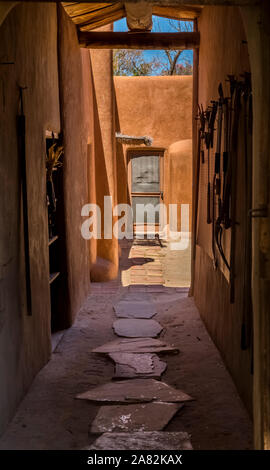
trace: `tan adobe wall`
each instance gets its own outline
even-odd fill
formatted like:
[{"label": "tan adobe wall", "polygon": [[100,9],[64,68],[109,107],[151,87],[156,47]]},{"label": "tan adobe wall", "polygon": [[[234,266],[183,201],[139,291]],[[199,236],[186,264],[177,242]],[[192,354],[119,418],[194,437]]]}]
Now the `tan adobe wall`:
[{"label": "tan adobe wall", "polygon": [[[192,147],[192,139],[186,139],[174,143],[169,146],[168,150],[165,154],[165,173],[164,177],[165,181],[165,204],[189,204],[190,209],[189,214],[189,230],[191,231],[192,198],[192,167],[191,163]],[[177,230],[181,232],[181,220],[179,212],[177,223]]]},{"label": "tan adobe wall", "polygon": [[[162,76],[158,77],[114,77],[116,100],[116,131],[133,136],[150,136],[153,140],[152,148],[163,148],[165,152],[164,157],[164,177],[163,181],[164,199],[165,204],[174,203],[189,203],[191,215],[192,159],[191,146],[186,142],[191,141],[192,133],[192,76]],[[127,151],[133,147],[117,143],[118,202],[130,202],[126,189],[128,184]],[[180,218],[178,218],[178,227],[179,229]]]},{"label": "tan adobe wall", "polygon": [[[206,222],[207,192],[207,164],[200,165],[199,198],[198,220],[196,239],[195,300],[201,315],[227,366],[233,377],[239,392],[248,408],[252,409],[252,354],[250,349],[246,350],[241,350],[241,334],[242,322],[244,317],[243,306],[244,241],[244,220],[246,216],[244,209],[245,188],[243,138],[239,142],[237,183],[236,212],[237,223],[236,234],[236,258],[235,303],[230,305],[230,290],[226,268],[219,258],[219,266],[218,270],[213,269],[212,242],[212,224],[208,226]],[[250,68],[245,33],[240,13],[238,8],[222,7],[205,7],[199,21],[199,27],[201,42],[199,53],[199,103],[205,107],[214,99],[218,99],[218,84],[222,82],[225,95],[228,96],[229,90],[225,81],[229,73],[238,76],[244,72],[248,72]],[[224,242],[227,258],[230,254],[230,229],[224,234]],[[211,165],[211,185],[213,180],[215,143],[210,157]]]},{"label": "tan adobe wall", "polygon": [[[49,360],[51,352],[51,319],[49,273],[48,222],[45,161],[46,151],[46,130],[63,133],[64,156],[63,161],[63,197],[56,203],[61,209],[61,264],[61,272],[57,282],[63,283],[62,303],[57,312],[61,329],[70,326],[90,290],[90,264],[95,262],[99,246],[84,240],[81,235],[81,210],[83,205],[98,200],[97,192],[105,191],[105,180],[110,179],[110,188],[115,188],[115,176],[112,169],[115,163],[113,87],[110,56],[104,52],[102,58],[104,68],[93,70],[89,51],[80,49],[75,25],[69,19],[61,5],[25,2],[17,5],[9,14],[0,28],[0,56],[7,62],[16,62],[3,68],[4,98],[0,104],[1,137],[0,142],[0,356],[1,383],[0,388],[0,434],[5,427],[36,374]],[[21,191],[17,147],[16,120],[19,98],[18,84],[28,87],[24,92],[24,111],[26,118],[26,147],[32,303],[32,316],[27,316]],[[96,104],[103,98],[99,87],[104,86],[104,74],[106,78],[107,100],[103,107],[99,102],[99,115]],[[101,154],[97,147],[105,150],[108,161],[100,168]],[[114,246],[110,256],[118,261],[118,245]],[[100,121],[104,121],[105,131],[100,132]],[[95,176],[96,166],[99,173],[99,180]],[[106,116],[102,113],[108,108]]]},{"label": "tan adobe wall", "polygon": [[[93,192],[91,185],[95,185],[95,191],[94,200],[88,201],[97,203],[102,210],[102,228],[103,222],[104,196],[111,196],[113,207],[117,201],[116,155],[115,130],[115,100],[112,70],[112,50],[90,50],[93,87],[94,135],[94,158],[95,164],[91,176],[90,189]],[[118,251],[118,239],[113,236],[109,239],[104,239],[103,228],[102,229],[102,238],[96,241],[96,260],[92,254],[91,273],[91,280],[96,281],[104,281],[113,279],[117,276],[119,256]],[[108,31],[112,30],[112,25],[101,28],[99,30]],[[113,218],[113,223],[115,222],[115,218]],[[94,245],[94,241],[90,244]]]},{"label": "tan adobe wall", "polygon": [[[60,131],[57,52],[57,29],[56,6],[52,4],[38,4],[34,9],[32,4],[20,4],[14,8],[5,20],[0,29],[0,57],[16,64],[7,66],[3,69],[4,91],[4,100],[0,105],[1,136],[0,141],[1,168],[0,175],[0,292],[1,301],[0,322],[0,365],[1,375],[0,398],[0,432],[3,430],[36,373],[49,359],[51,346],[50,341],[50,309],[48,243],[48,230],[46,196],[45,155],[45,129]],[[26,118],[26,145],[29,228],[32,295],[32,316],[27,315],[26,302],[23,231],[21,206],[22,202],[19,175],[19,164],[17,150],[16,117],[18,111],[19,93],[17,84],[28,87],[24,92],[24,111]]]},{"label": "tan adobe wall", "polygon": [[119,129],[121,133],[131,135],[148,135],[153,138],[153,147],[167,147],[177,141],[191,138],[192,127],[191,114],[192,92],[192,76],[155,76],[153,77],[114,77],[115,89],[119,123]]}]

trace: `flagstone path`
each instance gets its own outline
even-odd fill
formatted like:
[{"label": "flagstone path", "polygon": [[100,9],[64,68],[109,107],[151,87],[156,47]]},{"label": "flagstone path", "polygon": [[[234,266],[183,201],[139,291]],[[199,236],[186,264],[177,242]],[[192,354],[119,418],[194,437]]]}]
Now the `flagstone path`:
[{"label": "flagstone path", "polygon": [[[108,283],[92,284],[90,293],[73,326],[63,334],[48,364],[40,371],[20,405],[6,432],[0,439],[0,449],[118,449],[185,449],[252,449],[252,424],[218,352],[210,338],[200,318],[192,298],[188,297],[188,253],[173,253],[167,247],[136,245],[129,243],[123,244],[119,279]],[[153,316],[144,319],[152,319],[160,324],[163,329],[158,338],[130,338],[118,337],[113,331],[113,323],[121,318],[133,318],[136,302],[149,305],[145,310]],[[135,394],[135,383],[145,379],[144,390],[152,387],[151,364],[154,356],[167,365],[166,371],[155,381],[162,386],[170,386],[176,394],[180,393],[182,401],[170,402],[169,393],[160,401],[145,391]],[[106,386],[112,394],[115,386],[120,386],[126,385],[122,402],[110,400],[106,405],[102,404],[100,389],[98,400],[75,398],[79,395],[97,393],[97,387]],[[134,361],[134,369],[139,373],[150,373],[147,378],[129,377],[116,380],[120,365],[130,367],[131,354],[138,354],[138,360]],[[117,312],[126,312],[122,302],[129,302],[130,308],[127,317],[118,316]],[[148,417],[153,415],[153,421],[143,418],[148,407],[159,411],[147,413]],[[113,432],[106,432],[106,426],[113,426]],[[131,380],[132,384],[132,393],[126,387]],[[142,322],[141,307],[137,312]],[[115,397],[122,398],[119,389]],[[157,422],[160,413],[163,422]],[[105,433],[98,437],[96,431]],[[105,421],[109,411],[110,419]]]}]

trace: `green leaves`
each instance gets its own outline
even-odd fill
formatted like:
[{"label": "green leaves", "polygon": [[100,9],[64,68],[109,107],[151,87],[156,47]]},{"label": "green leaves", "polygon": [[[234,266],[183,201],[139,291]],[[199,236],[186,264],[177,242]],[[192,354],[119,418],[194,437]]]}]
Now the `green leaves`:
[{"label": "green leaves", "polygon": [[160,68],[161,65],[159,59],[155,58],[150,61],[147,61],[144,56],[142,50],[131,50],[122,49],[118,50],[115,50],[113,54],[113,67],[114,75],[121,76],[147,76],[155,74],[155,71]]}]

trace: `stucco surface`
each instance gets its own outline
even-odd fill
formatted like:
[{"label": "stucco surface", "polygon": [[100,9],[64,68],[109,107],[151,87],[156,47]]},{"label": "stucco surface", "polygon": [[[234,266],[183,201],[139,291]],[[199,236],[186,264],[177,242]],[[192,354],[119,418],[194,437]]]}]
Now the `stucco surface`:
[{"label": "stucco surface", "polygon": [[[114,89],[112,77],[112,51],[108,50],[90,50],[93,78],[94,108],[95,130],[95,173],[96,203],[100,206],[103,215],[104,203],[104,196],[111,196],[112,204],[112,208],[116,204],[117,198],[116,157],[115,132],[115,102]],[[97,256],[109,261],[110,270],[104,270],[104,281],[108,274],[112,278],[117,276],[118,264],[118,240],[114,237],[106,239],[102,236],[101,240],[97,240]],[[98,279],[100,280],[102,270],[106,263],[97,261],[97,266],[93,266],[93,270],[98,271]],[[110,25],[99,29],[102,30],[112,30]],[[104,225],[102,220],[102,230],[103,236]],[[92,277],[95,278],[94,272]]]},{"label": "stucco surface", "polygon": [[[13,64],[1,67],[0,83],[3,91],[0,106],[1,119],[0,130],[1,177],[0,192],[0,353],[1,384],[0,393],[0,432],[4,429],[37,372],[48,361],[51,351],[51,311],[50,307],[48,229],[46,189],[45,154],[46,150],[45,131],[63,132],[64,155],[63,174],[63,198],[57,203],[62,213],[61,239],[64,249],[61,255],[61,279],[63,279],[62,302],[57,313],[62,328],[70,326],[89,291],[90,285],[90,264],[96,256],[96,245],[91,245],[81,237],[81,209],[84,204],[95,201],[95,189],[93,173],[95,155],[94,122],[94,93],[92,87],[92,71],[89,51],[82,51],[79,46],[75,27],[62,8],[53,4],[36,4],[28,3],[15,6],[1,27],[0,58]],[[27,316],[26,305],[22,205],[17,149],[16,118],[19,107],[19,95],[18,84],[26,88],[24,92],[24,111],[26,118],[26,146],[31,274],[32,300],[32,316]]]},{"label": "stucco surface", "polygon": [[[237,220],[236,235],[236,257],[235,304],[230,304],[229,284],[227,280],[228,272],[220,261],[218,270],[213,270],[212,255],[212,225],[206,225],[207,164],[201,165],[199,189],[199,205],[197,238],[195,284],[195,300],[201,315],[212,337],[217,345],[247,407],[252,410],[252,377],[251,373],[252,359],[252,354],[250,350],[241,351],[241,329],[243,317],[243,275],[245,267],[243,263],[244,229],[244,219],[246,215],[244,209],[245,188],[244,169],[243,136],[242,132],[239,142],[237,184],[236,216]],[[244,72],[248,72],[250,68],[245,34],[240,14],[238,8],[220,7],[205,7],[201,16],[199,23],[201,42],[199,54],[199,103],[205,107],[212,99],[218,99],[217,85],[222,81],[226,97],[229,92],[225,81],[229,73],[238,76]],[[229,256],[230,250],[230,229],[224,236],[225,253]],[[211,176],[214,170],[214,158],[212,154],[211,161]]]},{"label": "stucco surface", "polygon": [[[0,108],[0,159],[0,295],[1,299],[0,316],[0,364],[1,376],[0,399],[0,432],[4,429],[15,408],[37,372],[48,360],[50,353],[50,298],[48,278],[49,269],[48,258],[48,235],[45,164],[45,129],[60,132],[57,61],[57,26],[55,5],[40,5],[20,4],[13,9],[1,27],[0,55],[1,60],[15,64],[1,67],[0,78],[2,93]],[[19,183],[19,164],[17,152],[16,117],[18,111],[19,97],[18,84],[27,88],[24,92],[24,111],[26,118],[26,146],[30,255],[32,294],[32,316],[27,316],[26,306],[21,187]]]},{"label": "stucco surface", "polygon": [[[176,204],[189,204],[190,209],[189,214],[189,229],[191,232],[191,217],[192,195],[192,165],[191,161],[192,149],[192,139],[185,139],[171,144],[165,154],[165,203]],[[177,231],[181,231],[181,226],[180,211],[178,211]]]},{"label": "stucco surface", "polygon": [[[116,131],[132,136],[150,136],[153,140],[152,149],[160,148],[164,149],[163,168],[161,175],[161,185],[164,197],[164,204],[190,204],[190,214],[191,216],[192,172],[192,151],[191,147],[192,127],[192,76],[123,77],[114,77],[116,100]],[[117,143],[117,168],[118,190],[118,201],[130,203],[130,196],[127,190],[128,184],[128,160],[127,153],[133,147]],[[180,230],[180,206],[178,206],[178,230]]]},{"label": "stucco surface", "polygon": [[192,126],[191,112],[192,94],[192,76],[163,76],[161,77],[114,77],[116,98],[119,120],[119,126],[121,133],[135,136],[148,135],[153,138],[153,147],[167,147],[171,144],[179,140],[191,138]]},{"label": "stucco surface", "polygon": [[70,326],[82,303],[85,299],[89,290],[90,280],[90,262],[88,241],[84,240],[81,234],[81,225],[82,221],[81,212],[83,205],[89,202],[89,192],[88,167],[90,163],[89,146],[93,140],[93,130],[92,125],[93,115],[90,109],[86,108],[87,103],[91,104],[91,86],[90,63],[89,55],[87,51],[82,52],[79,46],[75,27],[61,6],[59,6],[59,53],[61,114],[63,137],[63,143],[65,151],[65,159],[63,168],[64,176],[64,202],[68,289],[69,307],[68,317],[65,326]]}]

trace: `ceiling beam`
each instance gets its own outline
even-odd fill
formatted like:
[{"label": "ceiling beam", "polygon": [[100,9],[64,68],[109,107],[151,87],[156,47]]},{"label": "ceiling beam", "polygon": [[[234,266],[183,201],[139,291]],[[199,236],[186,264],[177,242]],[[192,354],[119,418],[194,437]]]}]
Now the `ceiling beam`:
[{"label": "ceiling beam", "polygon": [[198,32],[163,33],[141,32],[98,32],[78,31],[78,35],[80,46],[85,48],[100,49],[133,49],[166,50],[170,49],[174,50],[181,49],[193,49],[199,47],[200,37]]}]

